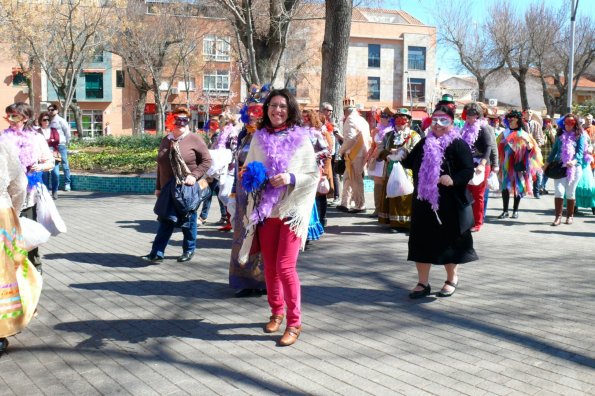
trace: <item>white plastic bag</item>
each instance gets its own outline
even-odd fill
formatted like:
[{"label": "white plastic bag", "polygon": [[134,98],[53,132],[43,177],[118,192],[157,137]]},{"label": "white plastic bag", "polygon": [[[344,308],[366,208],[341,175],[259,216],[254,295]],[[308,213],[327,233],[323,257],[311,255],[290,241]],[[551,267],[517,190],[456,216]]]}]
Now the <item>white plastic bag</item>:
[{"label": "white plastic bag", "polygon": [[234,174],[224,173],[219,177],[219,190],[218,197],[225,206],[229,205],[228,204],[229,196],[231,193],[234,182]]},{"label": "white plastic bag", "polygon": [[387,185],[387,198],[391,198],[403,196],[408,195],[413,193],[414,188],[413,184],[407,175],[405,171],[400,162],[394,163]]},{"label": "white plastic bag", "polygon": [[474,171],[474,173],[473,178],[467,183],[470,185],[477,186],[481,184],[484,181],[485,177],[485,169],[478,173]]},{"label": "white plastic bag", "polygon": [[330,189],[330,184],[328,179],[326,176],[322,176],[319,182],[317,189],[317,193],[320,194],[325,195],[329,193]]},{"label": "white plastic bag", "polygon": [[50,232],[52,236],[67,232],[67,228],[56,207],[54,202],[47,189],[41,182],[36,185],[38,193],[36,197],[36,203],[37,221],[45,227]]},{"label": "white plastic bag", "polygon": [[499,180],[497,175],[495,172],[491,172],[488,178],[487,183],[489,190],[490,190],[494,191],[499,190],[500,185],[499,184]]},{"label": "white plastic bag", "polygon": [[20,217],[19,219],[24,245],[25,250],[30,251],[43,244],[47,242],[51,235],[49,231],[41,224],[33,220],[28,218]]}]

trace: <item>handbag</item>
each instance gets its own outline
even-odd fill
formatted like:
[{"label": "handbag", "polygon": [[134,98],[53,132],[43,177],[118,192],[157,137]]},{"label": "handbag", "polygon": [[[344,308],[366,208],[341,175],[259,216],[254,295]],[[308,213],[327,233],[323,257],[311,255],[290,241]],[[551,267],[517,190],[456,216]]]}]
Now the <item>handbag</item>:
[{"label": "handbag", "polygon": [[[453,193],[455,200],[457,204],[457,211],[459,226],[459,232],[461,235],[471,229],[475,224],[475,219],[473,213],[472,204],[475,202],[471,194],[466,187],[462,197],[456,189]],[[448,169],[448,173],[452,178],[452,173],[450,167],[450,160],[445,160]]]},{"label": "handbag", "polygon": [[470,229],[475,225],[475,219],[473,214],[472,205],[474,202],[471,193],[465,188],[464,197],[462,197],[457,193],[455,191],[454,195],[458,205],[458,209],[459,231],[461,235]]},{"label": "handbag", "polygon": [[346,169],[346,163],[344,158],[342,157],[340,157],[336,165],[336,173],[340,175],[342,175],[345,173]]},{"label": "handbag", "polygon": [[549,178],[552,179],[560,179],[566,177],[567,173],[567,168],[563,166],[562,162],[560,161],[554,161],[547,164],[544,170],[544,175]]},{"label": "handbag", "polygon": [[62,158],[60,152],[56,150],[55,150],[52,152],[55,162],[56,165],[62,162]]},{"label": "handbag", "polygon": [[325,195],[329,193],[330,189],[330,184],[328,179],[326,176],[322,176],[319,181],[317,189],[317,193],[320,194]]}]

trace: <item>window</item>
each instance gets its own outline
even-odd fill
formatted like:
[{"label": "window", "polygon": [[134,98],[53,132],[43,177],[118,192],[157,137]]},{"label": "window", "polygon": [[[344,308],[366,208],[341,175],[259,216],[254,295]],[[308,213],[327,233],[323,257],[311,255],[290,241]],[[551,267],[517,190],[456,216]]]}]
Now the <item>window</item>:
[{"label": "window", "polygon": [[[103,110],[82,110],[82,131],[77,131],[79,138],[88,139],[92,139],[97,137],[103,135]],[[73,112],[69,110],[68,115],[68,120],[70,123],[72,130],[76,130],[76,124],[75,117]]]},{"label": "window", "polygon": [[196,88],[195,79],[194,77],[191,77],[187,79],[188,85],[188,90],[186,87],[186,81],[183,80],[178,82],[178,90],[181,92],[191,91],[195,91]]},{"label": "window", "polygon": [[124,88],[125,86],[125,72],[122,70],[116,70],[116,87],[120,88]]},{"label": "window", "polygon": [[408,70],[426,70],[426,48],[422,47],[416,47],[408,46]]},{"label": "window", "polygon": [[380,77],[368,77],[368,100],[380,100]]},{"label": "window", "polygon": [[223,70],[219,70],[215,72],[205,72],[203,79],[203,90],[211,92],[216,91],[229,91],[229,84],[230,76],[229,71]]},{"label": "window", "polygon": [[103,52],[103,50],[99,49],[93,53],[91,61],[93,63],[103,63],[104,59]]},{"label": "window", "polygon": [[85,73],[85,95],[87,99],[103,99],[103,73]]},{"label": "window", "polygon": [[379,68],[380,66],[380,45],[374,44],[369,44],[368,47],[368,67],[372,67]]},{"label": "window", "polygon": [[230,59],[229,52],[230,54],[230,48],[229,39],[224,37],[220,37],[209,35],[204,37],[203,42],[203,55],[205,60],[218,61],[229,61]]},{"label": "window", "polygon": [[27,85],[28,81],[27,77],[26,77],[22,71],[18,70],[19,71],[13,72],[12,86],[23,86]]},{"label": "window", "polygon": [[421,102],[425,102],[425,79],[410,78],[408,84],[409,84],[408,95],[408,101],[411,102],[411,101],[419,103]]}]

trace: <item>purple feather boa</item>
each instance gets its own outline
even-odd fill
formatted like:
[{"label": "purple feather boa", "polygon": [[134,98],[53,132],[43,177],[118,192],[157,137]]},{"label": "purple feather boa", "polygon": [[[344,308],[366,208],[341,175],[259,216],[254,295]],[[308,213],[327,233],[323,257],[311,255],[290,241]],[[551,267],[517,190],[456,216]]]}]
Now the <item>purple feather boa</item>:
[{"label": "purple feather boa", "polygon": [[26,129],[19,131],[8,127],[0,136],[1,140],[10,144],[17,148],[19,155],[20,164],[24,171],[27,172],[28,168],[37,162],[38,153],[35,144],[35,139],[37,132],[31,129]]},{"label": "purple feather boa", "polygon": [[[284,131],[271,133],[266,129],[261,129],[255,132],[254,138],[265,154],[265,164],[268,179],[274,176],[287,171],[291,159],[298,148],[302,143],[304,138],[308,137],[308,132],[300,127],[295,126]],[[266,183],[259,202],[255,202],[255,206],[250,216],[250,220],[251,224],[256,224],[263,221],[270,216],[274,207],[279,201],[281,197],[288,187],[284,186],[275,188],[270,183]]]},{"label": "purple feather boa", "polygon": [[455,139],[459,137],[457,132],[454,129],[439,137],[435,136],[433,130],[427,135],[423,149],[423,154],[422,163],[419,171],[418,184],[418,199],[429,202],[433,210],[436,211],[439,209],[439,191],[438,187],[442,163],[443,163],[445,150]]},{"label": "purple feather boa", "polygon": [[[561,136],[561,153],[560,157],[563,164],[564,165],[573,160],[576,153],[576,143],[577,139],[575,135],[574,131],[569,132],[565,130]],[[573,166],[568,168],[567,166],[566,175],[568,182],[572,181],[575,176],[575,167]]]},{"label": "purple feather boa", "polygon": [[477,119],[472,125],[466,122],[460,131],[461,138],[467,143],[470,148],[472,148],[476,141],[479,135],[480,127],[485,125],[488,123],[482,119]]}]

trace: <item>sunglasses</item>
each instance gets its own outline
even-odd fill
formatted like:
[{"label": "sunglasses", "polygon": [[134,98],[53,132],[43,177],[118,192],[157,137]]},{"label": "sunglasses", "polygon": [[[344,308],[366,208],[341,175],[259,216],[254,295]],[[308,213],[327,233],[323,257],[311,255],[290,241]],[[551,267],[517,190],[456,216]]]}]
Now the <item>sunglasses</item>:
[{"label": "sunglasses", "polygon": [[49,118],[43,118],[41,121],[43,122],[44,121],[49,121]]},{"label": "sunglasses", "polygon": [[20,121],[24,119],[24,116],[23,116],[19,114],[10,114],[6,115],[5,119],[9,121],[16,122]]},{"label": "sunglasses", "polygon": [[447,117],[432,117],[432,125],[438,125],[444,127],[450,126],[452,124],[453,120]]},{"label": "sunglasses", "polygon": [[189,123],[189,118],[185,117],[176,117],[175,120],[174,124],[177,126],[187,126]]}]

